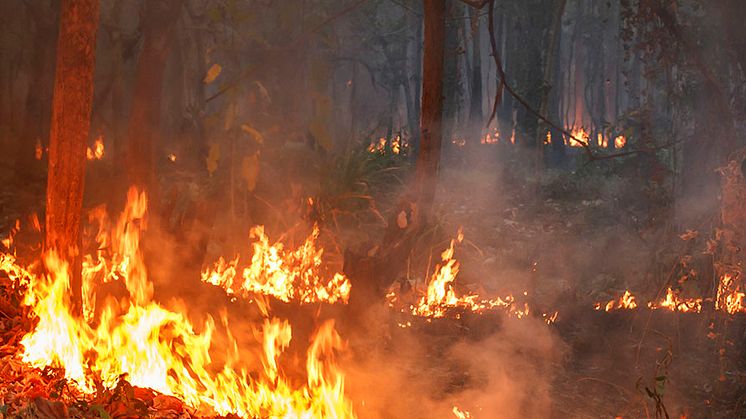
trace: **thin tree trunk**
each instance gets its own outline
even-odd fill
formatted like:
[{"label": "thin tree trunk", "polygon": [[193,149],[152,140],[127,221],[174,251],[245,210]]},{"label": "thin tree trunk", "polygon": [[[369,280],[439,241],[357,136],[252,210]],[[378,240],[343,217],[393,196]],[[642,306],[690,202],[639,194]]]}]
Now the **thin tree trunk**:
[{"label": "thin tree trunk", "polygon": [[[552,95],[556,90],[557,74],[555,62],[559,61],[559,41],[561,37],[561,30],[562,18],[566,4],[566,0],[559,0],[555,5],[552,21],[548,36],[547,47],[545,55],[544,70],[543,76],[545,85],[542,94],[539,110],[540,115],[550,115],[554,114],[554,110],[549,110]],[[542,145],[548,128],[545,123],[540,123],[537,133],[536,143],[538,147],[537,158],[537,167],[543,163],[543,156],[544,148]],[[561,140],[561,134],[555,132],[554,136]],[[555,146],[552,143],[553,151]]]},{"label": "thin tree trunk", "polygon": [[162,86],[165,66],[175,31],[174,27],[182,0],[148,0],[145,7],[141,24],[143,35],[143,48],[139,57],[129,120],[127,154],[126,158],[129,182],[148,191],[151,205],[157,202],[155,183],[155,144],[159,136],[161,112]]},{"label": "thin tree trunk", "polygon": [[86,156],[86,148],[89,132],[93,97],[96,35],[99,16],[99,0],[62,0],[61,5],[60,28],[58,37],[55,81],[53,94],[46,210],[46,247],[52,249],[57,249],[62,257],[70,261],[73,271],[71,286],[72,297],[71,301],[73,313],[81,314],[81,292],[80,265],[77,257],[83,196]]},{"label": "thin tree trunk", "polygon": [[429,217],[434,199],[436,183],[441,151],[442,131],[443,95],[444,45],[445,37],[445,0],[424,0],[424,38],[423,61],[422,105],[420,126],[421,134],[421,141],[416,168],[419,207],[421,216]]},{"label": "thin tree trunk", "polygon": [[472,7],[470,11],[472,44],[472,76],[469,117],[471,134],[466,144],[473,149],[479,146],[482,133],[483,116],[482,109],[482,89],[481,44],[481,38],[479,10]]}]

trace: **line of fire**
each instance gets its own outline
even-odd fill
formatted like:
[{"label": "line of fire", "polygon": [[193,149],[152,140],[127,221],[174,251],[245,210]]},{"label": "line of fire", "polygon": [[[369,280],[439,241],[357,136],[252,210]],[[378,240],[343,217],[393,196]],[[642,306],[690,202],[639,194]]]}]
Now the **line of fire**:
[{"label": "line of fire", "polygon": [[746,7],[738,0],[0,0],[0,149],[7,158],[0,165],[0,418],[562,419],[567,418],[661,419],[746,418]]}]

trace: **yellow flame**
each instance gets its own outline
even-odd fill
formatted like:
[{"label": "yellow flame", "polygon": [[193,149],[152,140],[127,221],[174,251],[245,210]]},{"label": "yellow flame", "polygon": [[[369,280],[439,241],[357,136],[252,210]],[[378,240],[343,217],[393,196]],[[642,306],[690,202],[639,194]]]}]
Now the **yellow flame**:
[{"label": "yellow flame", "polygon": [[296,301],[302,304],[320,302],[334,303],[339,302],[347,303],[351,288],[350,281],[341,273],[336,273],[328,280],[322,279],[322,261],[323,249],[316,249],[315,243],[320,234],[317,225],[303,244],[293,251],[287,251],[281,242],[270,244],[262,225],[251,228],[250,237],[253,241],[252,245],[253,253],[250,260],[250,264],[243,269],[241,277],[236,283],[239,257],[227,262],[223,257],[219,258],[212,268],[202,272],[202,281],[224,288],[227,293],[244,295],[257,294],[272,296],[285,302]]},{"label": "yellow flame", "polygon": [[[130,189],[126,210],[108,234],[99,234],[100,239],[110,241],[111,255],[88,255],[89,271],[113,280],[123,280],[129,294],[128,298],[118,301],[110,298],[92,308],[97,313],[95,322],[87,322],[69,312],[70,268],[53,248],[43,255],[44,274],[37,275],[17,265],[13,255],[0,255],[0,267],[18,286],[26,289],[23,301],[38,320],[35,327],[21,339],[23,361],[37,368],[51,367],[64,369],[65,377],[83,393],[93,393],[99,384],[112,389],[123,376],[134,386],[147,388],[179,398],[203,415],[236,415],[244,417],[300,418],[354,418],[351,404],[344,394],[344,377],[334,361],[334,354],[344,346],[331,321],[321,325],[312,338],[307,354],[307,382],[303,384],[288,380],[281,367],[282,353],[292,338],[290,324],[277,319],[266,319],[261,329],[261,365],[252,365],[239,356],[237,343],[230,333],[227,317],[222,319],[229,336],[224,348],[212,339],[217,327],[209,315],[201,327],[195,327],[185,313],[169,310],[152,300],[152,285],[149,281],[139,246],[139,235],[145,224],[147,199],[143,193]],[[211,360],[222,351],[223,362],[218,365]],[[101,225],[106,226],[106,220],[101,216]]]},{"label": "yellow flame", "polygon": [[103,137],[99,136],[94,142],[94,148],[88,147],[86,152],[86,156],[88,160],[99,160],[103,158],[104,154],[104,148]]},{"label": "yellow flame", "polygon": [[621,149],[625,147],[627,141],[625,136],[623,135],[618,135],[614,140],[614,147],[617,149]]},{"label": "yellow flame", "polygon": [[607,312],[612,310],[621,309],[633,309],[637,308],[637,304],[634,295],[632,295],[628,289],[618,300],[611,300],[604,304],[596,303],[594,307],[597,310],[603,310]]}]

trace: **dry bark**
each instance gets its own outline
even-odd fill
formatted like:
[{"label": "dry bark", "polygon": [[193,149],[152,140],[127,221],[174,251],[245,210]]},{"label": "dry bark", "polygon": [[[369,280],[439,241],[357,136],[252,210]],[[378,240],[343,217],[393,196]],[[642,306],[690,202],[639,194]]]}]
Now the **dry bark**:
[{"label": "dry bark", "polygon": [[57,48],[56,72],[53,97],[50,133],[49,163],[47,187],[46,226],[46,247],[55,249],[73,265],[72,294],[72,305],[80,308],[81,294],[79,264],[75,263],[80,239],[80,221],[82,206],[86,158],[86,146],[88,138],[93,97],[96,35],[99,16],[99,0],[62,0],[60,25]]}]

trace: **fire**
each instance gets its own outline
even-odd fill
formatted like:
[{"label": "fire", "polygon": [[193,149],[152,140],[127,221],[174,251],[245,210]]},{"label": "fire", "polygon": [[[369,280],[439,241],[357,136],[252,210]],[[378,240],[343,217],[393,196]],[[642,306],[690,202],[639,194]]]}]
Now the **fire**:
[{"label": "fire", "polygon": [[[237,343],[231,334],[226,314],[221,320],[227,332],[228,342],[224,347],[212,338],[218,329],[212,316],[197,328],[182,312],[172,311],[152,300],[153,285],[149,282],[139,245],[139,235],[145,228],[147,200],[144,194],[131,188],[126,209],[108,234],[99,233],[100,240],[110,240],[111,255],[87,255],[90,269],[102,264],[101,270],[91,272],[125,282],[129,297],[120,301],[109,299],[95,306],[96,322],[88,322],[69,311],[70,268],[53,248],[43,255],[44,274],[20,267],[11,254],[0,255],[0,267],[20,287],[25,287],[24,303],[37,319],[36,326],[22,338],[20,358],[36,368],[63,368],[66,379],[84,394],[93,394],[100,385],[111,389],[123,378],[134,386],[152,389],[161,393],[179,398],[202,415],[236,415],[244,417],[323,418],[354,418],[352,406],[344,392],[344,376],[335,363],[335,353],[344,346],[331,321],[322,324],[312,338],[306,356],[306,383],[288,380],[282,368],[283,351],[291,342],[292,332],[289,322],[267,317],[257,333],[262,349],[259,363],[248,364],[239,356]],[[222,351],[221,365],[211,360]],[[106,219],[98,218],[105,227]]]},{"label": "fire", "polygon": [[301,246],[292,251],[287,251],[282,243],[270,244],[262,226],[257,226],[251,229],[250,238],[254,240],[252,244],[253,252],[249,265],[242,270],[240,282],[236,283],[237,270],[239,255],[227,262],[222,258],[218,259],[213,268],[202,272],[202,281],[224,288],[227,293],[244,295],[257,294],[272,296],[285,302],[296,301],[302,303],[328,302],[332,304],[338,302],[347,303],[351,287],[349,279],[340,273],[335,273],[329,280],[322,280],[322,261],[323,249],[316,249],[315,243],[319,235],[319,230],[316,225],[311,234]]},{"label": "fire", "polygon": [[[460,229],[456,238],[451,240],[448,248],[441,253],[441,263],[437,265],[424,293],[417,302],[409,306],[408,312],[415,316],[430,318],[441,318],[446,316],[451,309],[459,308],[479,313],[496,308],[504,308],[509,315],[522,318],[530,314],[529,306],[525,302],[521,308],[512,295],[502,298],[498,297],[490,300],[481,299],[478,294],[457,295],[452,285],[459,273],[459,263],[454,257],[455,244],[463,241],[464,235]],[[388,292],[387,297],[390,307],[394,307],[399,299],[395,292]]]},{"label": "fire", "polygon": [[496,144],[499,142],[500,136],[499,131],[495,128],[494,128],[492,133],[488,133],[483,137],[480,139],[480,143],[483,144]]},{"label": "fire", "polygon": [[652,302],[648,303],[648,307],[652,309],[666,309],[671,311],[690,312],[694,312],[698,313],[701,312],[703,299],[701,298],[682,299],[669,287],[667,290],[666,297],[658,303]]},{"label": "fire", "polygon": [[37,160],[41,160],[43,155],[44,150],[40,141],[41,140],[37,138],[35,145],[35,159]]},{"label": "fire", "polygon": [[473,417],[469,411],[463,410],[456,406],[452,406],[452,412],[456,418],[461,419],[469,419]]},{"label": "fire", "polygon": [[590,143],[590,135],[583,126],[579,128],[573,127],[571,133],[573,138],[565,138],[565,144],[571,147],[584,147]]},{"label": "fire", "polygon": [[88,147],[86,152],[86,156],[88,160],[99,160],[103,158],[104,154],[104,147],[103,138],[104,137],[100,136],[95,140],[93,148]]},{"label": "fire", "polygon": [[397,135],[394,139],[391,140],[391,148],[393,153],[397,155],[400,153],[401,147],[401,136]]},{"label": "fire", "polygon": [[718,286],[715,303],[715,309],[718,310],[724,311],[730,314],[734,314],[738,312],[746,312],[746,294],[738,285],[737,287],[732,276],[727,274],[722,277]]},{"label": "fire", "polygon": [[176,162],[177,158],[175,154],[173,153],[171,153],[167,155],[167,159],[172,162]]},{"label": "fire", "polygon": [[617,300],[611,300],[604,304],[598,303],[594,305],[595,310],[603,310],[607,312],[617,309],[633,309],[637,308],[637,304],[633,295],[628,290]]},{"label": "fire", "polygon": [[627,141],[625,136],[624,135],[620,135],[614,138],[614,147],[617,149],[621,149],[625,147]]},{"label": "fire", "polygon": [[544,145],[548,145],[551,144],[552,138],[552,136],[550,131],[547,131],[547,133],[544,141]]},{"label": "fire", "polygon": [[371,141],[367,149],[370,153],[375,153],[384,154],[387,142],[386,138],[382,137],[375,141]]}]

